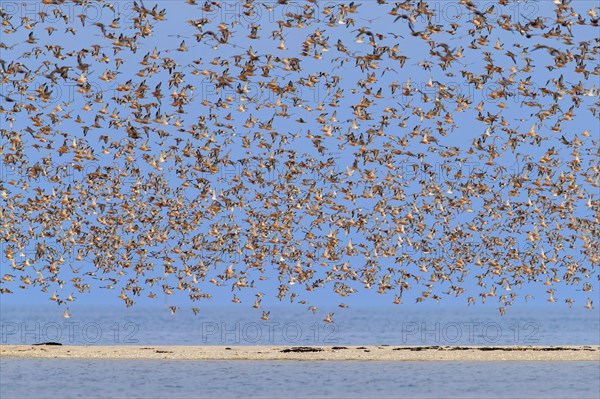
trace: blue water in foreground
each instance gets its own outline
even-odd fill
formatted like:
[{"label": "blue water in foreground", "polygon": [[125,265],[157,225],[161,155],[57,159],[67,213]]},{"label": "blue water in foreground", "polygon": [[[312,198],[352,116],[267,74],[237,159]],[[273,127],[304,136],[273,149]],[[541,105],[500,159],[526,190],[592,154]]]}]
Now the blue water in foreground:
[{"label": "blue water in foreground", "polygon": [[382,362],[312,362],[278,361],[264,362],[240,361],[137,361],[1,359],[0,398],[127,397],[157,398],[178,397],[227,398],[231,397],[274,398],[296,397],[375,398],[513,398],[597,398],[600,391],[600,362],[543,362],[453,363],[405,362],[398,363]]}]

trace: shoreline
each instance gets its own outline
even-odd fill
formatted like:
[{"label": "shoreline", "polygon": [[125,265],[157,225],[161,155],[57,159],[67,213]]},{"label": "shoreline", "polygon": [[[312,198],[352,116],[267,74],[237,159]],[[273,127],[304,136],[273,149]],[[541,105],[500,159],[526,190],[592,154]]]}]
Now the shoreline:
[{"label": "shoreline", "polygon": [[82,346],[60,345],[0,345],[0,358],[41,359],[151,360],[236,360],[259,361],[285,360],[306,361],[383,361],[396,362],[409,361],[442,362],[446,361],[463,362],[532,361],[593,361],[600,362],[600,346],[440,346],[283,346],[162,346],[158,345],[138,346]]}]

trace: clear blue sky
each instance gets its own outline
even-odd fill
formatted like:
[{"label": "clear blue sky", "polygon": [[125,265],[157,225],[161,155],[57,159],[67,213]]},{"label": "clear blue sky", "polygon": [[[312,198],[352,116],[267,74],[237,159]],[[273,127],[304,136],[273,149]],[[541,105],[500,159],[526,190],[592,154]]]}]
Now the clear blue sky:
[{"label": "clear blue sky", "polygon": [[[509,188],[501,186],[500,181],[506,182],[511,175],[522,173],[526,163],[522,155],[531,155],[534,163],[550,148],[554,147],[565,161],[571,160],[570,150],[561,144],[560,135],[571,141],[576,135],[581,138],[582,132],[587,129],[591,132],[592,139],[599,139],[598,121],[587,108],[594,107],[595,96],[581,97],[582,103],[575,111],[575,118],[561,123],[562,133],[557,133],[550,130],[556,121],[556,115],[542,122],[531,116],[535,108],[522,105],[525,99],[514,83],[511,87],[511,96],[506,99],[492,99],[489,94],[499,88],[498,80],[511,78],[510,69],[514,62],[505,53],[509,50],[516,54],[517,67],[521,69],[525,66],[522,55],[512,45],[517,43],[528,49],[533,66],[530,71],[517,71],[512,77],[516,82],[529,80],[531,90],[546,89],[556,91],[550,80],[560,78],[568,85],[581,82],[586,89],[600,86],[598,76],[591,75],[586,81],[581,74],[574,72],[574,62],[564,68],[551,70],[544,66],[554,64],[553,57],[546,49],[534,50],[534,45],[542,43],[560,48],[564,51],[569,47],[553,38],[542,38],[537,31],[535,36],[528,39],[514,32],[506,31],[496,26],[487,37],[489,44],[478,49],[469,49],[473,37],[469,35],[466,27],[474,15],[467,13],[465,7],[455,2],[428,2],[435,15],[434,22],[446,30],[454,23],[460,25],[456,34],[441,33],[435,36],[438,42],[445,42],[454,53],[459,47],[463,49],[463,56],[444,72],[437,64],[437,58],[430,55],[430,48],[421,38],[413,36],[406,20],[402,19],[395,22],[395,16],[387,14],[393,3],[378,7],[372,2],[363,2],[356,13],[348,15],[356,21],[353,27],[340,24],[329,25],[325,22],[314,22],[304,28],[288,28],[284,29],[285,49],[277,49],[281,41],[271,39],[271,32],[277,29],[277,21],[284,19],[286,14],[299,12],[309,5],[320,15],[330,6],[333,13],[339,13],[340,2],[319,2],[318,6],[305,2],[295,2],[285,6],[268,2],[269,7],[256,5],[256,14],[248,16],[238,14],[244,9],[235,2],[224,2],[220,10],[202,11],[200,5],[192,6],[182,1],[170,2],[144,2],[147,8],[157,5],[158,10],[166,9],[166,20],[155,23],[152,36],[140,40],[135,55],[126,49],[114,55],[110,41],[101,37],[99,28],[94,23],[110,25],[115,17],[109,8],[92,5],[85,9],[71,4],[60,6],[60,10],[73,20],[67,25],[62,19],[52,15],[57,6],[47,6],[31,1],[19,2],[2,2],[3,11],[13,16],[12,25],[18,26],[22,17],[28,17],[33,22],[38,22],[31,31],[20,27],[15,34],[3,34],[2,41],[11,49],[0,49],[0,56],[7,64],[21,62],[33,72],[45,61],[50,61],[50,69],[61,61],[52,56],[44,46],[51,44],[60,45],[64,54],[97,44],[101,45],[100,54],[105,54],[111,61],[105,64],[93,61],[89,56],[82,61],[91,64],[87,78],[94,92],[101,90],[103,98],[101,103],[93,103],[93,97],[87,98],[76,90],[76,84],[73,80],[65,82],[60,77],[52,90],[51,101],[46,104],[34,99],[35,106],[47,106],[42,112],[45,116],[60,103],[65,110],[72,109],[72,119],[65,119],[54,130],[66,132],[70,141],[73,137],[83,139],[81,125],[73,121],[79,114],[87,126],[94,124],[94,118],[104,104],[108,102],[107,117],[101,129],[91,129],[85,138],[97,155],[96,161],[82,163],[84,169],[80,171],[73,168],[73,153],[58,156],[55,149],[63,144],[63,136],[54,135],[54,149],[34,148],[30,145],[35,142],[31,135],[23,130],[32,124],[31,116],[22,111],[14,121],[12,130],[22,132],[22,136],[27,145],[27,161],[30,167],[46,156],[50,156],[53,167],[64,166],[65,172],[62,182],[51,182],[44,178],[26,180],[30,187],[25,191],[21,184],[15,185],[6,183],[25,177],[2,162],[2,185],[12,196],[20,194],[26,198],[35,196],[33,188],[38,187],[49,193],[52,189],[76,184],[87,174],[106,167],[125,168],[125,157],[114,159],[115,149],[103,154],[107,146],[99,139],[102,134],[109,137],[108,143],[122,141],[126,136],[124,129],[118,131],[108,128],[109,117],[115,107],[122,116],[129,114],[132,110],[117,104],[111,97],[124,95],[115,88],[131,79],[134,84],[144,80],[149,88],[147,95],[161,82],[164,96],[161,112],[173,115],[169,126],[149,125],[172,133],[164,141],[153,132],[149,138],[147,155],[158,157],[161,151],[165,151],[179,139],[188,140],[190,136],[180,132],[173,124],[179,116],[184,127],[198,122],[198,117],[208,117],[208,107],[202,104],[204,100],[214,103],[230,95],[234,98],[232,107],[213,110],[220,122],[226,122],[225,117],[231,112],[232,119],[229,123],[236,127],[227,134],[217,134],[216,142],[224,145],[222,153],[230,152],[231,159],[235,161],[253,154],[268,157],[270,152],[253,146],[247,149],[241,147],[241,137],[259,130],[267,141],[271,140],[269,133],[256,127],[251,129],[242,127],[249,115],[264,122],[274,116],[275,108],[266,107],[277,100],[277,96],[266,87],[261,87],[258,82],[267,82],[278,76],[278,83],[307,79],[312,74],[323,72],[341,79],[339,86],[343,91],[336,109],[337,122],[331,122],[331,126],[339,126],[341,132],[323,140],[324,154],[319,154],[306,134],[309,130],[320,135],[322,126],[315,121],[320,111],[310,112],[301,107],[295,107],[291,98],[281,98],[281,102],[288,105],[289,118],[274,117],[273,129],[282,134],[300,133],[297,139],[290,139],[285,148],[294,149],[302,159],[312,157],[322,160],[332,157],[336,158],[335,166],[328,168],[335,172],[343,172],[353,164],[357,147],[346,146],[340,149],[341,140],[336,140],[336,136],[346,134],[354,118],[351,106],[357,104],[364,95],[364,89],[359,87],[359,81],[367,78],[367,74],[373,73],[378,81],[369,85],[375,93],[381,87],[383,96],[368,109],[373,115],[373,121],[360,121],[355,135],[375,126],[387,107],[396,108],[398,114],[407,119],[405,127],[396,126],[403,119],[391,120],[391,125],[385,128],[385,136],[375,138],[370,147],[386,151],[384,144],[390,143],[399,148],[393,140],[399,140],[417,126],[422,130],[429,128],[440,144],[459,148],[468,160],[462,163],[441,158],[437,153],[427,152],[428,146],[419,142],[419,138],[410,140],[410,145],[404,150],[417,154],[423,154],[425,162],[431,165],[436,174],[436,183],[445,188],[446,181],[456,185],[467,180],[453,180],[456,172],[461,170],[464,175],[479,171],[484,172],[483,181],[493,189],[492,195],[507,199]],[[16,276],[16,281],[2,284],[14,292],[10,295],[2,295],[2,304],[22,304],[45,302],[55,289],[63,298],[72,292],[77,299],[70,307],[75,308],[80,304],[119,304],[123,301],[117,297],[127,280],[136,276],[129,271],[121,277],[113,290],[99,289],[109,283],[86,277],[86,281],[93,285],[92,293],[80,294],[69,283],[61,290],[53,282],[47,292],[40,292],[38,287],[30,287],[26,290],[19,289],[16,284],[20,276],[30,275],[35,279],[35,273],[31,270],[20,272],[12,270],[6,257],[0,258],[2,275],[9,274]],[[516,152],[502,151],[494,166],[485,165],[488,159],[465,153],[486,130],[488,126],[476,120],[478,112],[475,108],[482,100],[484,104],[482,114],[497,114],[513,129],[525,133],[535,124],[539,135],[550,138],[537,146],[522,144]],[[255,101],[244,101],[248,110],[244,113],[237,112],[236,107],[243,102],[235,91],[238,82],[234,82],[231,89],[217,93],[214,82],[200,72],[206,69],[220,73],[229,67],[219,63],[225,60],[230,61],[229,70],[230,75],[237,76],[239,69],[233,66],[235,56],[246,53],[250,46],[258,55],[273,54],[273,63],[276,67],[269,78],[260,77],[260,68],[248,83],[248,96]],[[175,70],[185,73],[182,85],[188,84],[194,86],[192,103],[185,106],[186,114],[176,115],[176,107],[168,106],[173,88],[169,88],[169,72],[161,71],[151,76],[142,77],[135,75],[141,68],[140,62],[148,52],[152,54],[155,48],[160,52],[160,57],[169,57],[177,63]],[[376,294],[377,286],[367,291],[361,284],[347,283],[360,291],[343,299],[333,292],[333,282],[310,293],[306,292],[302,284],[292,286],[290,291],[299,293],[298,300],[305,299],[311,303],[317,305],[343,302],[351,306],[376,306],[392,303],[393,293],[382,295]],[[418,107],[427,110],[432,109],[437,89],[430,86],[430,80],[451,88],[458,87],[457,91],[471,102],[470,108],[460,112],[454,112],[457,104],[452,100],[440,99],[446,106],[455,126],[445,137],[436,133],[436,122],[445,118],[422,120],[412,111]],[[372,48],[367,35],[362,35],[363,43],[356,42],[356,30],[361,28],[384,35],[376,40],[380,46],[398,47],[399,53],[407,58],[401,69],[400,62],[384,57],[378,69],[362,72],[351,57],[337,50],[336,44],[339,40],[351,53],[369,54]],[[502,13],[511,16],[513,22],[524,24],[537,18],[545,18],[549,27],[553,20],[555,5],[549,1],[516,2],[503,7],[496,5],[495,13],[487,16],[492,22]],[[333,108],[326,105],[333,99],[334,90],[328,94],[326,81],[323,76],[312,88],[295,84],[299,91],[295,94],[304,101],[303,105],[316,108],[320,102],[325,103],[326,118],[330,118]],[[404,189],[407,195],[422,191],[420,181],[429,177],[421,170],[415,172],[412,165],[421,165],[417,157],[401,156],[395,158],[396,171],[403,175],[407,183]],[[275,298],[278,283],[276,270],[272,270],[267,281],[256,281],[256,288],[236,292],[246,306],[250,307],[257,291],[264,292],[263,306],[280,302]],[[449,284],[434,283],[434,292],[442,296],[442,306],[466,305],[467,296],[476,296],[480,305],[478,294],[485,290],[475,284],[475,274],[479,271],[475,270],[460,284],[467,291],[457,298],[440,294],[448,290]],[[206,18],[211,20],[202,30],[218,32],[218,24],[224,22],[233,33],[228,44],[214,46],[215,42],[206,35],[200,43],[194,37],[198,30],[185,21]],[[141,177],[145,178],[154,173],[163,176],[174,191],[181,183],[172,158],[163,164],[163,169],[160,173],[150,167],[139,150],[135,164],[140,168]],[[490,52],[494,65],[504,68],[504,72],[497,74],[479,90],[467,83],[461,71],[468,71],[481,74],[485,71],[484,51]],[[154,301],[146,298],[148,290],[144,291],[140,297],[130,295],[138,304],[165,303],[186,306],[196,306],[188,299],[185,291],[175,291],[175,295],[163,296],[161,286],[151,289],[159,295]],[[320,52],[322,59],[299,56],[303,41],[318,29],[329,45],[329,51]],[[60,278],[69,281],[74,275],[68,264],[79,270],[79,275],[95,269],[91,253],[81,261],[75,261],[76,253],[64,254],[66,262],[60,269]],[[564,298],[571,297],[577,300],[578,306],[582,306],[588,296],[598,298],[595,292],[583,293],[580,286],[567,286],[559,282],[555,287],[559,306],[564,307]],[[235,167],[212,174],[202,174],[217,192],[231,187],[231,178],[243,170],[237,162]],[[132,35],[133,2],[117,1],[112,4],[119,17],[120,30],[126,35]],[[213,294],[210,304],[229,304],[232,295],[230,286],[216,287],[208,282],[209,277],[201,285],[203,292]],[[522,303],[524,294],[532,294],[537,305],[546,303],[548,286],[541,281],[525,284],[516,303]],[[593,211],[584,206],[590,194],[597,200],[599,190],[579,177],[577,183],[587,192],[572,213],[577,216],[591,218]],[[583,243],[580,239],[574,243],[572,248],[565,248],[562,255],[573,255],[575,261],[587,265],[597,275],[597,265],[592,265],[581,252]],[[341,199],[342,195],[337,194],[339,201],[350,208],[371,215],[377,199],[358,199],[355,204]],[[302,62],[302,72],[283,71],[275,61],[275,57],[299,57]],[[598,30],[588,25],[573,25],[574,42],[590,40],[597,36]],[[424,253],[413,249],[404,244],[398,251],[425,260],[435,256],[445,257],[443,249],[451,252],[452,248],[435,248],[433,253]],[[469,224],[483,204],[483,199],[472,198],[473,213],[464,212],[452,220],[454,224]],[[411,284],[412,289],[404,294],[404,302],[413,303],[416,296],[426,289],[422,284]],[[407,80],[429,97],[429,102],[421,95],[403,96],[402,91]],[[591,139],[580,154],[581,163],[586,167],[592,162],[598,162],[591,154]],[[167,242],[150,250],[161,256],[176,245],[177,237],[172,236]],[[348,237],[342,230],[339,235],[342,242],[352,239],[353,244],[367,243],[365,234],[353,233]],[[33,102],[26,97],[11,93],[15,89],[7,84],[0,84],[1,93],[23,102]],[[578,13],[589,18],[587,12],[596,2],[582,1],[572,5]],[[491,142],[499,146],[506,140],[497,122],[494,131],[490,132]],[[572,105],[571,95],[563,94],[556,104],[565,113]],[[365,184],[358,172],[348,179],[355,182],[354,192],[360,196]],[[126,197],[137,178],[129,176],[122,179],[122,192]],[[530,247],[525,234],[516,236],[517,243],[514,247],[523,252]],[[25,245],[24,258],[32,258],[35,254],[36,241],[32,240]],[[237,268],[244,268],[239,258],[224,259],[215,275],[231,262]],[[162,261],[157,261],[155,271],[139,279],[141,286],[146,278],[162,275]],[[379,179],[384,178],[388,170],[380,165],[372,164],[363,166],[367,169],[375,168]],[[47,51],[44,55],[25,57],[21,55],[37,46]],[[237,223],[244,228],[244,209],[237,209],[232,213]],[[118,71],[117,78],[111,82],[105,82],[99,78],[107,71]],[[250,24],[260,25],[259,39],[248,38]],[[196,198],[198,190],[189,187],[180,193],[188,200]],[[28,94],[47,80],[41,75],[29,84]],[[536,99],[544,109],[552,104],[552,97],[539,95]],[[386,267],[393,267],[394,257],[379,260],[382,266],[381,277]],[[302,229],[308,225],[311,219],[307,218],[299,226],[295,240],[304,236]],[[512,203],[528,201],[526,193],[522,191],[518,197],[509,197]],[[330,188],[331,184],[317,175],[317,187]],[[198,233],[207,233],[212,221],[207,221],[199,228]],[[39,41],[35,44],[24,42],[32,31]],[[62,253],[61,244],[50,238],[46,245],[55,247]],[[504,167],[498,180],[492,180],[497,166]],[[6,134],[0,138],[6,152],[10,146]],[[85,26],[81,26],[78,16],[83,13],[88,16]],[[424,27],[422,19],[414,22],[414,29],[418,31]],[[476,234],[471,240],[475,246],[481,243],[483,238]],[[77,36],[64,32],[67,26],[75,27]],[[3,129],[11,130],[3,113],[1,122]],[[391,94],[390,85],[396,83],[401,86],[395,94]],[[188,50],[184,52],[176,51],[183,39]],[[478,5],[480,10],[487,10],[495,1]],[[557,175],[568,167],[564,163],[556,167]],[[30,225],[25,224],[13,227],[26,232]],[[39,12],[45,12],[49,15],[43,23],[40,19]],[[340,69],[338,57],[349,58]],[[96,203],[104,203],[110,206],[105,197],[98,197]],[[115,59],[121,57],[124,63],[116,69]],[[319,234],[327,234],[331,228],[324,225]],[[252,188],[271,195],[269,190],[257,186]],[[50,37],[44,27],[52,27],[56,29]],[[499,281],[501,277],[487,279],[488,289],[493,281]],[[198,146],[203,146],[207,139],[201,139],[193,143]],[[497,297],[488,299],[494,307],[498,306]],[[70,78],[78,78],[78,71],[74,70],[69,73]],[[92,111],[82,110],[87,102],[92,106]],[[501,44],[502,50],[493,49],[497,40]],[[432,63],[429,70],[423,67],[423,61]],[[158,225],[166,226],[166,213]],[[115,256],[123,255],[123,248],[115,250]],[[167,282],[176,286],[176,281],[171,275]],[[588,71],[593,69],[593,62],[586,61]],[[1,208],[6,208],[6,199],[0,199]],[[13,105],[3,101],[3,108],[8,109]],[[75,67],[74,58],[69,58],[70,66]],[[280,164],[276,169],[274,176],[284,167]],[[531,178],[537,178],[536,171],[531,171]],[[9,244],[2,242],[3,253]],[[430,217],[427,223],[435,223],[434,217]],[[307,123],[299,124],[297,119],[303,119]],[[253,207],[259,203],[249,199]],[[216,129],[209,120],[209,129]],[[200,64],[194,64],[194,60],[202,60]],[[250,272],[248,280],[255,278]],[[500,239],[507,238],[498,232]],[[328,170],[322,170],[323,175],[327,175]],[[96,277],[102,276],[102,272],[97,272]],[[41,229],[39,224],[32,229]],[[162,64],[160,58],[155,63]],[[96,216],[88,216],[91,221]],[[207,302],[199,302],[201,307]],[[192,74],[195,69],[200,73]],[[435,51],[444,51],[438,47]],[[169,196],[175,196],[173,191]]]}]

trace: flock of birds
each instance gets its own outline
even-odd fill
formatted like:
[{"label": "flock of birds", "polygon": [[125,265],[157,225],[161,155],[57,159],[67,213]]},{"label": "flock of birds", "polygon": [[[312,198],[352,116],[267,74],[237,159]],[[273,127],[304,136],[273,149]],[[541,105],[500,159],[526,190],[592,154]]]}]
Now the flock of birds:
[{"label": "flock of birds", "polygon": [[[417,302],[460,296],[467,304],[495,300],[501,315],[529,286],[546,285],[547,301],[592,308],[592,290],[600,262],[599,137],[599,9],[594,2],[528,2],[456,0],[453,16],[444,16],[439,4],[420,0],[364,2],[278,1],[205,2],[194,0],[170,3],[43,0],[32,10],[2,8],[0,140],[1,175],[0,194],[2,296],[34,286],[63,306],[94,289],[109,289],[129,307],[142,296],[190,295],[194,314],[201,310],[196,303],[226,292],[234,303],[248,302],[258,309],[265,295],[300,303],[317,312],[309,292],[332,288],[341,300],[370,288],[398,305],[408,297]],[[559,287],[573,295],[560,295]]]}]

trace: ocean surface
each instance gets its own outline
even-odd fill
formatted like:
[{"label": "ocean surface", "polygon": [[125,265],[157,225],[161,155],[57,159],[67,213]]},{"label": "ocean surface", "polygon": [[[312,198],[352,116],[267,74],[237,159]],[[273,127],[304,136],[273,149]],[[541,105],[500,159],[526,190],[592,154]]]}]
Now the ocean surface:
[{"label": "ocean surface", "polygon": [[[125,398],[192,397],[244,397],[263,398],[302,397],[387,398],[440,398],[461,397],[484,398],[600,398],[600,362],[500,362],[496,363],[458,362],[390,362],[230,361],[164,361],[32,359],[0,359],[0,398],[115,397]],[[420,308],[350,309],[335,312],[334,323],[324,323],[322,317],[303,310],[272,309],[270,321],[260,320],[260,313],[244,309],[238,312],[222,308],[203,309],[198,316],[181,312],[172,317],[168,309],[91,307],[72,309],[72,318],[64,319],[59,307],[32,307],[0,306],[1,344],[27,344],[52,341],[76,345],[405,345],[600,345],[600,316],[597,311],[561,310],[557,311],[514,309],[506,316],[490,315],[489,310]]]},{"label": "ocean surface", "polygon": [[479,363],[377,362],[303,362],[281,361],[263,362],[241,361],[134,361],[1,359],[0,397],[7,398],[129,397],[152,398],[179,397],[228,398],[232,397],[271,398],[303,397],[318,398],[326,397],[345,398],[542,398],[597,398],[600,391],[600,362]]},{"label": "ocean surface", "polygon": [[351,308],[334,311],[333,323],[323,322],[324,311],[316,315],[302,308],[272,308],[269,321],[260,320],[262,311],[253,309],[205,308],[195,317],[189,309],[180,310],[172,317],[170,310],[161,308],[81,307],[71,309],[72,318],[65,319],[59,306],[6,306],[0,306],[0,344],[30,344],[50,341],[78,345],[479,345],[600,345],[600,311],[584,309],[510,309],[508,314],[502,316],[487,309],[465,309],[414,307],[401,306],[381,309],[366,308],[360,309]]}]

